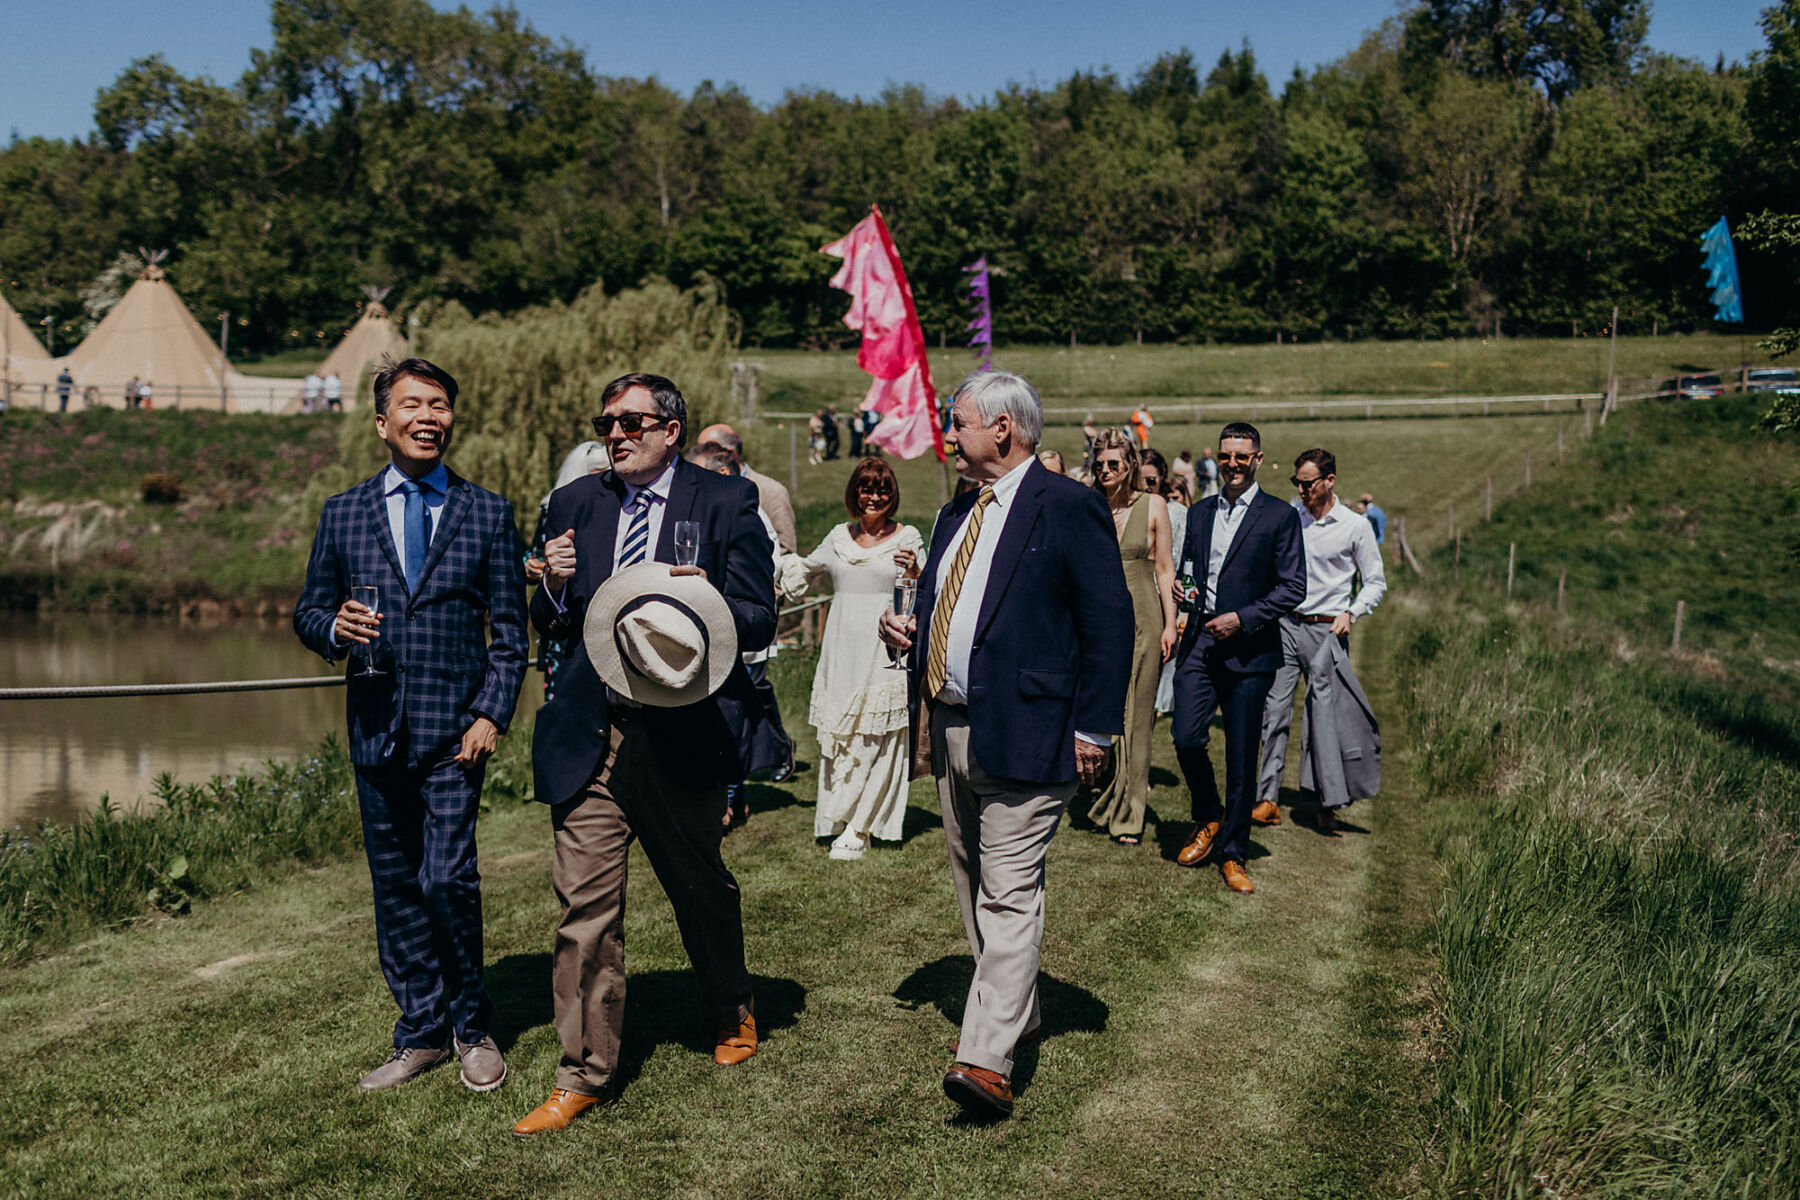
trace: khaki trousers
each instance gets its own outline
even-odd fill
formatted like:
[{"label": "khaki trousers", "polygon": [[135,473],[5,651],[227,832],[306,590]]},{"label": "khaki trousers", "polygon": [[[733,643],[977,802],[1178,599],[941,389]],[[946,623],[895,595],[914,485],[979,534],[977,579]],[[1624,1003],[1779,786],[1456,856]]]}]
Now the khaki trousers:
[{"label": "khaki trousers", "polygon": [[959,707],[933,704],[930,713],[932,755],[953,881],[976,968],[965,1008],[957,1060],[1011,1077],[1014,1051],[1024,1031],[1041,1022],[1037,984],[1045,910],[1045,855],[1076,784],[1044,785],[1005,779],[987,773],[971,752],[967,711]]},{"label": "khaki trousers", "polygon": [[554,1020],[563,1051],[554,1086],[587,1095],[605,1095],[618,1065],[625,1004],[624,915],[629,845],[637,838],[673,907],[682,939],[703,988],[710,1014],[722,1022],[751,1001],[750,979],[746,970],[738,884],[719,856],[724,787],[692,788],[671,780],[646,730],[636,720],[614,720],[607,754],[586,791],[570,803],[552,808],[554,839],[553,885],[563,913],[555,935],[552,972]]}]

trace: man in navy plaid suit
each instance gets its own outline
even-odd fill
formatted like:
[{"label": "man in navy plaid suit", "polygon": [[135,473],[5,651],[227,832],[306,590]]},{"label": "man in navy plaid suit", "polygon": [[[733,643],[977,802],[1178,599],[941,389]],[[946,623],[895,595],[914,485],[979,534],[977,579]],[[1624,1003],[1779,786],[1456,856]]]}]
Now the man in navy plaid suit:
[{"label": "man in navy plaid suit", "polygon": [[[377,434],[388,444],[392,462],[380,474],[325,502],[293,622],[306,646],[335,663],[354,650],[360,666],[348,677],[348,730],[375,901],[378,950],[383,973],[401,1010],[390,1059],[359,1082],[364,1091],[397,1086],[458,1055],[463,1083],[476,1091],[493,1090],[505,1080],[506,1065],[489,1032],[491,1006],[483,985],[482,917],[475,835],[485,764],[515,710],[527,656],[522,549],[510,502],[449,472],[443,464],[454,424],[455,379],[434,364],[414,357],[379,372],[373,385]],[[351,598],[351,586],[377,586],[379,603],[371,608]]]}]

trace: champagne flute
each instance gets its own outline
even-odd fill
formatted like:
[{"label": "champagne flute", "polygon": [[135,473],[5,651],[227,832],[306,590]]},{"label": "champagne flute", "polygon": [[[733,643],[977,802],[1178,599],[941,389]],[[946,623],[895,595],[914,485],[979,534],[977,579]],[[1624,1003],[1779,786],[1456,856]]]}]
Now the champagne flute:
[{"label": "champagne flute", "polygon": [[[915,606],[917,589],[917,579],[903,570],[896,575],[893,590],[893,614],[898,618],[903,619],[913,614]],[[905,669],[901,661],[901,652],[893,646],[887,646],[890,661],[888,669],[899,670]]]},{"label": "champagne flute", "polygon": [[674,545],[676,564],[682,566],[692,566],[697,563],[699,536],[699,523],[694,521],[676,521],[674,533]]},{"label": "champagne flute", "polygon": [[[350,599],[364,606],[372,613],[379,614],[379,589],[377,585],[358,579],[350,589]],[[382,676],[388,673],[374,666],[374,645],[359,648],[365,669],[352,673],[356,677]]]}]

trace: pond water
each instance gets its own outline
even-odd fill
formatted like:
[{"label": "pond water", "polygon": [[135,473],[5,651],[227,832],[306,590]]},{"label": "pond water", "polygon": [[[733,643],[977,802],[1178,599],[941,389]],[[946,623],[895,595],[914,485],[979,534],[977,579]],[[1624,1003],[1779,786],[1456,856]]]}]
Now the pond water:
[{"label": "pond water", "polygon": [[[123,809],[149,800],[161,772],[190,783],[255,767],[272,758],[292,758],[315,747],[327,732],[344,729],[344,693],[336,687],[219,695],[0,702],[0,829],[44,819],[67,820],[97,808],[103,793]],[[183,682],[319,676],[342,673],[302,647],[286,619],[199,627],[170,618],[0,613],[0,687]],[[531,671],[521,696],[521,717],[541,695],[541,676]]]}]

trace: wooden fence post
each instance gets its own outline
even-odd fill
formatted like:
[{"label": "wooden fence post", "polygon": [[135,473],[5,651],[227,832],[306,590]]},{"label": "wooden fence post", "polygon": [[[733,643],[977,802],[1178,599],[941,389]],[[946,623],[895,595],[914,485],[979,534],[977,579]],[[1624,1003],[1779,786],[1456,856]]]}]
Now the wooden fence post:
[{"label": "wooden fence post", "polygon": [[797,429],[794,423],[788,422],[790,458],[790,497],[799,497],[797,459]]},{"label": "wooden fence post", "polygon": [[1593,433],[1593,410],[1591,407],[1584,405],[1584,440],[1591,441]]},{"label": "wooden fence post", "polygon": [[1567,570],[1565,566],[1560,570],[1557,591],[1556,610],[1559,614],[1564,612],[1565,606],[1565,593],[1567,574]]},{"label": "wooden fence post", "polygon": [[1447,539],[1454,542],[1456,537],[1456,528],[1454,516],[1454,504],[1452,503],[1447,506]]},{"label": "wooden fence post", "polygon": [[1492,518],[1493,492],[1492,477],[1490,475],[1486,477],[1485,486],[1485,499],[1486,521],[1491,522]]},{"label": "wooden fence post", "polygon": [[1532,484],[1532,456],[1530,451],[1526,451],[1524,458],[1524,490],[1529,492]]},{"label": "wooden fence post", "polygon": [[1685,611],[1685,600],[1678,600],[1675,611],[1671,651],[1678,654],[1680,650],[1681,637]]},{"label": "wooden fence post", "polygon": [[1559,467],[1564,464],[1564,438],[1562,430],[1559,428],[1557,434],[1557,455],[1556,462]]},{"label": "wooden fence post", "polygon": [[1513,588],[1516,554],[1516,542],[1509,542],[1509,550],[1506,585],[1506,596],[1510,598]]},{"label": "wooden fence post", "polygon": [[1414,554],[1406,537],[1404,516],[1396,516],[1395,521],[1396,538],[1402,555],[1409,566],[1422,578],[1429,578],[1427,573]]}]

